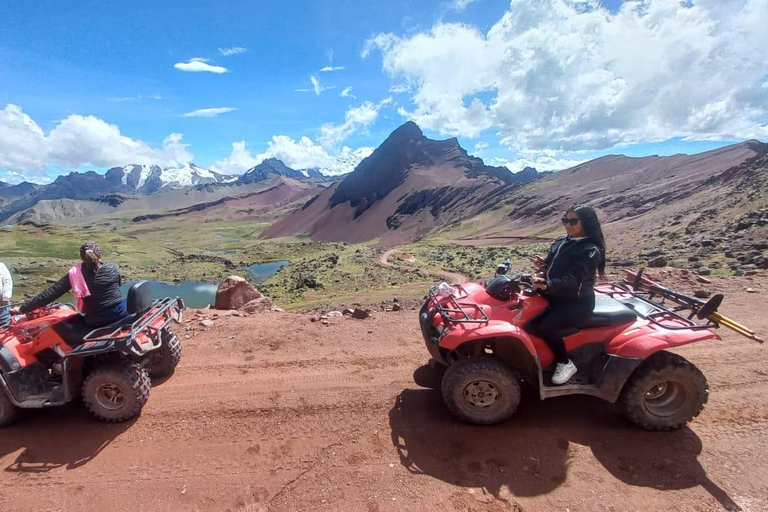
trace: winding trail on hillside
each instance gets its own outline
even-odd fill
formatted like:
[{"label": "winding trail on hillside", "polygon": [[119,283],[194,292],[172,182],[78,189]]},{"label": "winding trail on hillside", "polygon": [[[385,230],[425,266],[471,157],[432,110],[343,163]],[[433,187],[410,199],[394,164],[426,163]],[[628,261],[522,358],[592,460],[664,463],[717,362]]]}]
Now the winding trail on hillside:
[{"label": "winding trail on hillside", "polygon": [[423,268],[412,267],[393,263],[390,259],[393,253],[400,251],[400,248],[391,248],[382,253],[377,259],[377,263],[383,267],[394,268],[411,271],[418,270],[426,274],[434,276],[439,279],[449,283],[458,284],[470,281],[469,276],[453,271],[445,269],[441,269],[440,271],[436,271]]}]

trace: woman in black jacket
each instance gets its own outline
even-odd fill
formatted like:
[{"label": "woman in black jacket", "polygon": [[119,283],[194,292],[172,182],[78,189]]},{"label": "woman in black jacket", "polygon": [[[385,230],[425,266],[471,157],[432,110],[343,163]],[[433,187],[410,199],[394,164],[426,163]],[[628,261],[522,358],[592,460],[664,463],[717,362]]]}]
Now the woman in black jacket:
[{"label": "woman in black jacket", "polygon": [[[121,277],[116,266],[102,260],[102,251],[96,242],[90,241],[83,244],[80,249],[80,256],[83,262],[80,268],[82,277],[87,287],[87,294],[82,296],[81,311],[84,315],[85,324],[90,327],[96,328],[104,326],[127,316],[126,302],[120,289],[121,283]],[[14,313],[27,313],[51,303],[67,292],[79,288],[70,281],[77,278],[72,269],[45,291],[21,305]]]},{"label": "woman in black jacket", "polygon": [[589,207],[575,206],[568,209],[562,220],[567,236],[560,237],[553,244],[545,261],[544,277],[535,279],[534,283],[550,301],[551,308],[541,319],[538,330],[554,353],[557,365],[551,383],[558,385],[566,383],[577,371],[575,364],[569,359],[562,336],[564,330],[574,325],[578,319],[591,313],[595,305],[594,286],[596,273],[604,276],[606,247],[600,223],[594,210]]}]

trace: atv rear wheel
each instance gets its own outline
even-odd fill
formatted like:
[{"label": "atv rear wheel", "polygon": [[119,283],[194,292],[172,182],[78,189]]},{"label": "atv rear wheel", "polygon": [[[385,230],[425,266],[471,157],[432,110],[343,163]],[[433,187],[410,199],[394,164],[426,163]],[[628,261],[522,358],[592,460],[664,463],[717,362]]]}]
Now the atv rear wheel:
[{"label": "atv rear wheel", "polygon": [[149,372],[150,377],[154,378],[167,376],[173,373],[181,358],[182,354],[182,346],[180,341],[177,336],[167,329],[163,329],[162,334],[162,346],[156,350],[151,357]]},{"label": "atv rear wheel", "polygon": [[0,428],[9,425],[15,421],[19,414],[19,409],[11,402],[4,390],[0,390]]},{"label": "atv rear wheel", "polygon": [[521,391],[520,381],[509,367],[497,360],[489,357],[479,356],[460,360],[448,367],[442,381],[441,389],[444,402],[452,414],[465,421],[480,425],[488,425],[497,423],[506,419],[516,411],[520,403]]},{"label": "atv rear wheel", "polygon": [[681,427],[698,415],[703,410],[708,398],[708,386],[705,376],[692,364],[680,356],[667,352],[658,352],[636,370],[624,388],[618,402],[622,414],[633,423],[648,430],[673,430]]},{"label": "atv rear wheel", "polygon": [[125,421],[137,415],[146,403],[150,394],[151,383],[148,375],[141,365],[124,361],[107,364],[96,368],[86,377],[82,390],[82,399],[89,411],[97,418],[104,421],[113,422]]}]

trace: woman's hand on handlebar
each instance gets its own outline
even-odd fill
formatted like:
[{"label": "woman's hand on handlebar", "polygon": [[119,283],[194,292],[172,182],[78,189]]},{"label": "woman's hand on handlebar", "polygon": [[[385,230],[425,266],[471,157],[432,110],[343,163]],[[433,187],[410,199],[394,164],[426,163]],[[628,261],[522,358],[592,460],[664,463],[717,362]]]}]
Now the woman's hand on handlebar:
[{"label": "woman's hand on handlebar", "polygon": [[547,287],[546,280],[542,278],[538,277],[534,277],[533,280],[533,286],[534,286],[538,289],[543,291],[547,289]]},{"label": "woman's hand on handlebar", "polygon": [[17,315],[21,313],[20,308],[21,307],[15,306],[11,308],[10,307],[9,313],[12,315]]}]

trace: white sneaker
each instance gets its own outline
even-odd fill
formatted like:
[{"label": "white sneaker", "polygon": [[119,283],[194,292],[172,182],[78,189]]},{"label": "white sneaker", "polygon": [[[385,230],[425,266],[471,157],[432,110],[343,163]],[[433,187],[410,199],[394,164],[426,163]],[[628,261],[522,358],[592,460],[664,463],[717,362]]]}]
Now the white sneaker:
[{"label": "white sneaker", "polygon": [[570,360],[569,360],[567,364],[558,363],[554,374],[551,380],[552,384],[559,385],[567,383],[577,372],[577,368],[575,364]]}]

